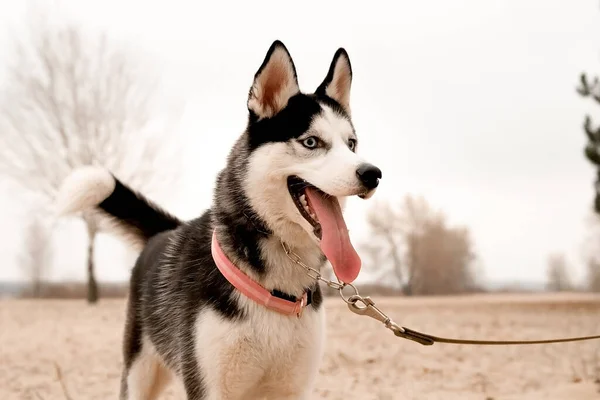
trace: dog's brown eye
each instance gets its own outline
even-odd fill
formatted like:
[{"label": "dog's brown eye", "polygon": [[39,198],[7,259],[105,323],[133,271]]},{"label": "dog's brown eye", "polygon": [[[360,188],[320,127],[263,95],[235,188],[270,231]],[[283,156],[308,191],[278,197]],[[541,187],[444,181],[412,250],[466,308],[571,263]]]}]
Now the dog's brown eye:
[{"label": "dog's brown eye", "polygon": [[356,140],[354,139],[350,139],[348,143],[348,146],[351,151],[355,151],[356,145]]},{"label": "dog's brown eye", "polygon": [[309,149],[313,149],[317,147],[318,147],[319,141],[316,137],[312,136],[301,141],[302,145]]}]

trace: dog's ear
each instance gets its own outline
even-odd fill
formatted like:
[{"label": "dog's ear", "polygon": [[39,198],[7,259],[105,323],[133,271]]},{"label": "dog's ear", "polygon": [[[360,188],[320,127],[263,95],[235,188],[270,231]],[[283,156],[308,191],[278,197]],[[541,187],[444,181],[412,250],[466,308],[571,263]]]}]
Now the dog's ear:
[{"label": "dog's ear", "polygon": [[248,108],[250,112],[255,114],[259,119],[272,117],[282,110],[287,104],[289,99],[293,96],[299,93],[299,89],[295,67],[291,57],[283,43],[277,40],[271,46],[261,66],[255,75],[254,81],[249,93],[248,104]]},{"label": "dog's ear", "polygon": [[336,100],[349,114],[350,110],[350,96],[352,76],[352,70],[349,57],[345,49],[341,48],[336,51],[336,52],[331,63],[327,76],[315,92],[318,95],[324,95]]}]

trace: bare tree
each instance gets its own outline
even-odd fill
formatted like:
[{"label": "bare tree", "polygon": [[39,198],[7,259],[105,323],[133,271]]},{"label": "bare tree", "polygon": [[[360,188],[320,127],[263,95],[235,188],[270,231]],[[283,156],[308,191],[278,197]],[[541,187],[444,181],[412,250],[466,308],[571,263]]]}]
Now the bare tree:
[{"label": "bare tree", "polygon": [[19,258],[20,267],[24,273],[30,285],[29,294],[33,297],[40,297],[44,280],[48,272],[49,266],[49,259],[51,255],[51,247],[48,242],[48,233],[49,227],[46,219],[41,214],[35,214],[30,217],[25,229],[23,250]]},{"label": "bare tree", "polygon": [[407,294],[416,294],[420,292],[422,288],[418,287],[424,283],[422,269],[426,268],[427,247],[431,247],[436,245],[431,241],[436,237],[431,235],[436,228],[444,228],[444,217],[441,213],[434,210],[432,208],[423,197],[418,197],[406,196],[401,206],[402,211],[400,215],[399,223],[402,228],[403,235],[406,248],[406,266],[408,279],[406,283],[406,289]]},{"label": "bare tree", "polygon": [[565,256],[562,254],[557,253],[549,256],[547,264],[547,288],[551,291],[568,291],[573,290],[573,286]]},{"label": "bare tree", "polygon": [[[63,180],[73,169],[87,165],[102,165],[136,189],[167,188],[173,184],[178,160],[176,153],[178,148],[173,129],[182,108],[160,103],[164,100],[150,62],[143,62],[130,51],[108,39],[106,35],[92,35],[75,25],[45,23],[43,19],[32,19],[28,31],[23,33],[21,42],[15,42],[13,62],[9,65],[6,82],[0,91],[0,142],[3,152],[0,162],[0,172],[7,173],[25,188],[45,197],[45,204],[49,206]],[[92,215],[85,213],[82,217],[87,227],[89,240],[88,251],[88,301],[94,303],[99,298],[94,270],[94,244],[98,229]]]},{"label": "bare tree", "polygon": [[371,208],[367,214],[367,222],[371,231],[371,240],[361,244],[360,248],[363,254],[367,257],[372,268],[380,273],[386,273],[390,271],[395,279],[398,286],[402,287],[405,282],[404,271],[405,267],[402,258],[403,247],[402,238],[402,232],[399,225],[400,219],[395,210],[386,202],[379,202]]},{"label": "bare tree", "polygon": [[475,258],[468,230],[463,227],[449,227],[443,214],[435,210],[421,197],[415,198],[407,196],[400,205],[399,209],[395,210],[387,203],[379,204],[372,208],[368,215],[368,223],[371,230],[371,242],[361,248],[372,262],[376,259],[380,269],[391,271],[406,293],[410,295],[429,294],[446,294],[463,292],[472,288],[474,284],[474,272],[471,266]]},{"label": "bare tree", "polygon": [[459,293],[471,290],[474,285],[472,262],[475,257],[468,229],[464,227],[449,227],[443,214],[432,210],[422,199],[422,206],[412,209],[412,220],[416,222],[406,231],[407,249],[407,261],[410,273],[407,288],[411,294],[450,294]]}]

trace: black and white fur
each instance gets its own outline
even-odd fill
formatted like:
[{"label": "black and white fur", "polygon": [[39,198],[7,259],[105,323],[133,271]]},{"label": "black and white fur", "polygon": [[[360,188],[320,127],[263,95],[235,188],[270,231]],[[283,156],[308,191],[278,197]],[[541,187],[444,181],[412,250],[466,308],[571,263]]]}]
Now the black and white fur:
[{"label": "black and white fur", "polygon": [[[316,282],[287,258],[280,243],[284,240],[311,268],[320,269],[326,261],[310,223],[301,215],[288,190],[287,178],[296,175],[341,201],[352,195],[370,197],[378,183],[366,182],[357,169],[378,170],[364,162],[355,152],[356,136],[350,116],[350,90],[352,71],[347,53],[342,48],[336,52],[326,78],[314,94],[302,94],[299,89],[294,64],[285,46],[277,40],[271,47],[253,82],[248,99],[249,118],[247,128],[234,145],[225,168],[218,175],[213,204],[200,218],[185,222],[167,213],[117,180],[110,172],[96,167],[86,167],[75,172],[64,183],[58,201],[63,214],[93,209],[119,231],[144,246],[132,272],[123,347],[124,363],[120,399],[149,400],[157,398],[166,384],[175,379],[182,383],[188,400],[278,399],[305,399],[310,397],[323,349],[324,331],[324,312],[321,293]],[[216,268],[210,253],[211,234],[215,229],[223,250],[235,265],[267,289],[298,298],[308,289],[315,290],[312,302],[300,318],[275,313],[240,295]],[[315,139],[318,147],[308,149]]]}]

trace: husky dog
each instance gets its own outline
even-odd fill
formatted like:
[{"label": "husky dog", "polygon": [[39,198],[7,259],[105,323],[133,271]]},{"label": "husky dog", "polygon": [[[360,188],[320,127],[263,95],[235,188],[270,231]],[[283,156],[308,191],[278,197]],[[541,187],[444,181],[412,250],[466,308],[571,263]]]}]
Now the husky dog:
[{"label": "husky dog", "polygon": [[[359,273],[361,262],[350,241],[341,211],[346,197],[356,195],[369,199],[378,185],[382,171],[357,156],[357,138],[350,116],[351,65],[347,52],[340,48],[335,54],[325,79],[313,94],[300,93],[295,67],[287,48],[279,41],[274,41],[255,76],[247,102],[249,115],[247,127],[231,150],[226,166],[218,175],[212,207],[199,218],[185,222],[167,213],[99,167],[86,167],[76,171],[64,182],[58,200],[63,213],[93,210],[112,222],[111,226],[135,240],[143,249],[132,271],[123,346],[124,362],[120,395],[123,400],[149,400],[157,398],[170,379],[179,379],[189,400],[220,399],[306,399],[310,396],[323,350],[324,332],[324,312],[319,284],[286,255],[284,246],[290,249],[309,267],[319,271],[328,259],[340,281],[351,283]],[[301,306],[297,314],[278,312],[252,299],[221,271],[211,248],[216,245],[232,267],[278,300]]]}]

